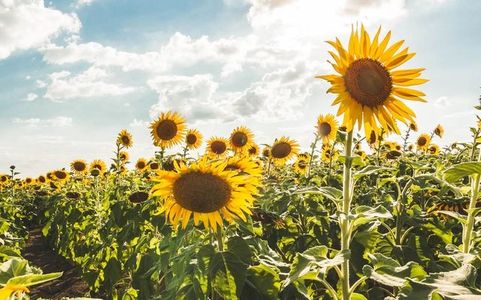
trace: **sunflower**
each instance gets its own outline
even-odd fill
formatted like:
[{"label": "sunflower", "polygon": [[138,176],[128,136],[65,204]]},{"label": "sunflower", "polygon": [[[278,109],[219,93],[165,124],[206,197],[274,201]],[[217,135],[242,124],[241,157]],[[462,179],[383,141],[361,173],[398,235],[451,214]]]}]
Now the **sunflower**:
[{"label": "sunflower", "polygon": [[439,156],[440,151],[440,147],[436,144],[431,144],[428,149],[429,154],[437,156],[438,154]]},{"label": "sunflower", "polygon": [[70,165],[71,171],[78,175],[81,175],[86,173],[87,171],[87,165],[85,161],[83,160],[77,159],[79,160],[74,160]]},{"label": "sunflower", "polygon": [[18,284],[8,283],[8,282],[0,288],[0,299],[4,299],[6,300],[11,299],[12,295],[16,299],[22,299],[25,294],[30,292],[28,288],[24,285],[22,284]]},{"label": "sunflower", "polygon": [[120,160],[125,163],[126,162],[129,160],[129,156],[128,152],[124,151],[120,151],[119,156]]},{"label": "sunflower", "polygon": [[139,158],[136,163],[135,166],[135,168],[139,171],[144,171],[146,169],[147,165],[147,161],[143,158]]},{"label": "sunflower", "polygon": [[345,49],[339,40],[327,42],[336,49],[338,53],[329,52],[334,60],[331,64],[338,74],[330,75],[323,75],[317,77],[328,81],[331,85],[327,92],[338,94],[332,105],[340,104],[337,115],[344,115],[342,124],[347,127],[348,132],[352,130],[357,122],[359,130],[364,123],[365,133],[367,137],[372,131],[379,132],[381,127],[388,132],[394,132],[399,134],[398,121],[405,123],[414,122],[415,113],[400,99],[427,102],[423,99],[424,93],[407,87],[421,84],[428,81],[419,77],[424,69],[393,70],[411,59],[416,53],[409,53],[407,48],[400,50],[404,41],[399,41],[388,48],[391,32],[387,33],[384,38],[380,38],[381,27],[372,40],[363,25],[360,29],[353,28],[347,49]]},{"label": "sunflower", "polygon": [[183,140],[186,128],[185,119],[178,113],[169,111],[170,112],[161,113],[157,120],[153,121],[150,126],[151,130],[151,134],[153,138],[155,145],[165,149],[165,148],[169,148],[179,143]]},{"label": "sunflower", "polygon": [[227,153],[228,147],[228,143],[227,139],[219,137],[212,137],[208,142],[208,143],[206,151],[207,155],[213,157],[222,157],[226,155]]},{"label": "sunflower", "polygon": [[90,165],[90,171],[91,173],[94,169],[97,170],[101,175],[105,174],[107,170],[107,166],[106,166],[105,162],[99,159],[95,159],[97,160],[92,161]]},{"label": "sunflower", "polygon": [[322,149],[321,160],[326,163],[329,163],[337,160],[339,156],[339,154],[338,150],[334,148],[330,145],[328,144],[324,144],[322,147]]},{"label": "sunflower", "polygon": [[148,165],[150,170],[155,171],[155,170],[159,170],[160,169],[160,165],[157,161],[153,160],[151,160]]},{"label": "sunflower", "polygon": [[245,150],[243,149],[248,149],[253,142],[253,137],[254,139],[253,133],[247,128],[243,126],[235,128],[231,134],[229,141],[232,149],[236,151],[237,152]]},{"label": "sunflower", "polygon": [[271,156],[271,148],[269,146],[265,146],[262,151],[262,156],[265,158],[270,158]]},{"label": "sunflower", "polygon": [[393,150],[400,151],[402,148],[400,144],[396,142],[392,141],[387,141],[383,143],[389,150]]},{"label": "sunflower", "polygon": [[328,115],[321,115],[318,117],[317,124],[317,131],[320,138],[322,139],[323,143],[328,143],[335,140],[338,128],[338,123],[334,115],[330,114],[326,114]]},{"label": "sunflower", "polygon": [[441,138],[443,137],[444,133],[444,129],[442,125],[438,124],[434,130],[434,134]]},{"label": "sunflower", "polygon": [[1,174],[0,177],[0,183],[5,183],[9,181],[9,176],[4,174]]},{"label": "sunflower", "polygon": [[185,142],[188,149],[197,149],[201,146],[202,142],[202,136],[200,132],[196,129],[191,129],[189,130],[188,130],[185,138]]},{"label": "sunflower", "polygon": [[46,183],[47,181],[46,177],[42,175],[41,175],[37,178],[37,182],[41,184]]},{"label": "sunflower", "polygon": [[297,159],[300,160],[306,160],[308,161],[311,157],[311,155],[309,153],[305,152],[304,153],[298,154]]},{"label": "sunflower", "polygon": [[64,182],[68,180],[69,179],[69,175],[66,171],[62,169],[63,170],[57,170],[53,173],[55,177],[58,181]]},{"label": "sunflower", "polygon": [[403,154],[399,151],[395,150],[391,150],[389,151],[385,154],[385,158],[391,160],[392,160],[396,159],[402,155]]},{"label": "sunflower", "polygon": [[163,201],[160,212],[165,212],[167,218],[176,228],[180,221],[184,229],[193,215],[195,225],[197,226],[201,220],[205,228],[210,228],[214,231],[223,226],[223,219],[231,223],[238,219],[246,220],[246,215],[252,215],[251,208],[253,204],[255,191],[251,191],[249,186],[244,183],[251,181],[252,177],[248,175],[240,175],[236,172],[225,170],[226,162],[215,162],[202,159],[189,165],[176,166],[176,171],[160,171],[154,179],[158,183],[152,189],[152,195],[161,197]]},{"label": "sunflower", "polygon": [[416,144],[418,149],[421,150],[427,150],[428,146],[430,145],[431,137],[427,134],[421,134],[417,139]]},{"label": "sunflower", "polygon": [[298,154],[299,150],[299,146],[297,142],[286,137],[281,137],[280,139],[276,139],[274,143],[271,148],[271,155],[273,162],[277,165],[282,165],[294,156]]},{"label": "sunflower", "polygon": [[118,135],[116,143],[118,144],[116,145],[121,145],[126,148],[130,148],[133,144],[133,141],[132,136],[126,129],[122,129]]},{"label": "sunflower", "polygon": [[25,178],[25,184],[28,185],[32,184],[33,183],[33,179],[29,177]]},{"label": "sunflower", "polygon": [[297,174],[303,175],[306,174],[306,173],[308,169],[308,161],[307,161],[303,159],[297,159],[293,166],[294,170]]},{"label": "sunflower", "polygon": [[416,132],[418,131],[418,127],[416,123],[417,122],[411,122],[409,125],[409,129],[412,131]]},{"label": "sunflower", "polygon": [[256,157],[259,155],[260,150],[258,145],[254,143],[249,147],[248,152],[249,156]]},{"label": "sunflower", "polygon": [[409,151],[413,151],[415,146],[414,144],[410,144],[407,146],[407,150]]},{"label": "sunflower", "polygon": [[234,156],[227,159],[226,165],[224,170],[229,171],[235,171],[241,174],[247,174],[260,179],[262,176],[262,168],[254,161],[251,158],[247,157]]}]

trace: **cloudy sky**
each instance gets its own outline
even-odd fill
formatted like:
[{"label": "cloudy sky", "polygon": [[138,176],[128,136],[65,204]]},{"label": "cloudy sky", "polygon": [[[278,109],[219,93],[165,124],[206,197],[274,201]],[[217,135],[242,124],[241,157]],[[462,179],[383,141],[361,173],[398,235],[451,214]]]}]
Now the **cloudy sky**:
[{"label": "cloudy sky", "polygon": [[312,129],[319,114],[337,111],[330,104],[334,96],[326,94],[327,84],[315,79],[314,75],[331,73],[327,58],[328,45],[324,42],[337,37],[346,42],[352,24],[363,22],[370,33],[382,25],[383,30],[392,30],[394,39],[404,39],[417,56],[409,62],[408,67],[426,67],[425,76],[431,81],[421,88],[427,95],[428,103],[413,105],[422,131],[430,131],[439,122],[446,127],[446,137],[440,143],[469,139],[468,126],[475,124],[475,106],[480,93],[481,1],[457,0],[344,0],[330,1],[308,0],[188,0],[157,1],[151,0],[81,0],[74,1],[0,0],[0,172],[6,172],[11,164],[15,164],[23,175],[37,175],[53,168],[59,168],[76,158],[90,159],[111,157],[116,133],[124,127],[134,134],[135,145],[131,152],[134,159],[140,156],[150,157],[154,151],[147,127],[148,123],[162,111],[173,110],[181,112],[188,120],[190,126],[198,128],[207,136],[226,135],[237,125],[247,125],[253,129],[258,143],[269,143],[276,137],[287,135],[307,146],[312,137]]}]

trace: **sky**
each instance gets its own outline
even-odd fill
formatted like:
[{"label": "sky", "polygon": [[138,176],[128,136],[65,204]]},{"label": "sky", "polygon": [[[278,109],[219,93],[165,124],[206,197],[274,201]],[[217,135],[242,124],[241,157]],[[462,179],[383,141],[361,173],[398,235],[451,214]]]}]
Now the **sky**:
[{"label": "sky", "polygon": [[0,0],[0,159],[0,173],[6,172],[13,163],[24,176],[37,176],[50,170],[65,167],[74,159],[108,159],[113,156],[116,135],[124,127],[134,135],[134,147],[130,150],[131,158],[151,157],[156,149],[152,144],[148,124],[162,112],[170,110],[178,111],[187,119],[189,127],[200,129],[205,138],[228,135],[237,126],[246,125],[254,131],[257,144],[270,144],[276,137],[289,136],[306,148],[312,140],[315,123],[319,114],[334,113],[338,110],[330,105],[335,95],[327,94],[328,84],[313,77],[333,72],[327,60],[330,47],[325,41],[337,38],[346,44],[352,25],[363,23],[372,35],[380,25],[384,33],[392,31],[393,40],[402,39],[417,54],[405,67],[426,67],[423,77],[431,80],[420,88],[427,96],[428,103],[410,104],[416,113],[420,131],[429,133],[439,123],[446,129],[445,138],[435,141],[443,145],[456,141],[469,141],[469,126],[475,125],[475,110],[481,90],[479,50],[481,46],[481,1],[455,0],[343,0],[331,1],[309,0],[164,0],[76,0],[72,1]]}]

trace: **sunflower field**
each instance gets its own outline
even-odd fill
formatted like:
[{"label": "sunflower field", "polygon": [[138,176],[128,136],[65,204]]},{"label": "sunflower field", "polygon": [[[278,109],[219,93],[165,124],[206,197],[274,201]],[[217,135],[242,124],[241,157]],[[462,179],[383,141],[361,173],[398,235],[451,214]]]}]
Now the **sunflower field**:
[{"label": "sunflower field", "polygon": [[[150,125],[152,141],[158,150],[148,158],[130,158],[128,150],[135,145],[135,138],[125,129],[112,138],[112,161],[95,160],[90,162],[79,159],[62,169],[52,170],[35,178],[21,178],[14,165],[0,176],[0,300],[28,299],[37,288],[52,281],[67,280],[61,271],[48,273],[33,265],[23,253],[31,228],[39,227],[50,248],[77,268],[88,288],[84,294],[68,296],[102,299],[326,299],[330,300],[397,299],[481,299],[481,225],[480,181],[481,177],[481,123],[473,116],[472,141],[439,147],[445,130],[441,125],[425,130],[418,128],[413,110],[409,106],[411,101],[425,102],[421,85],[428,80],[422,78],[423,68],[402,69],[401,65],[415,56],[402,42],[391,42],[391,33],[378,31],[371,35],[361,26],[353,28],[349,41],[329,40],[332,74],[321,74],[315,80],[327,80],[338,115],[320,113],[310,148],[302,150],[294,137],[280,136],[262,145],[247,126],[239,126],[227,137],[210,137],[191,127],[181,114],[171,111],[162,113]],[[202,148],[200,156],[192,154]]]}]

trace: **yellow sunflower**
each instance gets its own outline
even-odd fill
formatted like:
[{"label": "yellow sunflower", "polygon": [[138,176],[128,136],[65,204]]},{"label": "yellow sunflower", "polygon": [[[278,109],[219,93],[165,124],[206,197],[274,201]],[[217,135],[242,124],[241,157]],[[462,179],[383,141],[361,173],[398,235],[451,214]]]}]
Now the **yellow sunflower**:
[{"label": "yellow sunflower", "polygon": [[46,177],[42,175],[41,175],[37,178],[37,182],[41,184],[46,183],[47,181]]},{"label": "yellow sunflower", "polygon": [[56,180],[63,182],[67,181],[69,179],[69,175],[66,171],[62,169],[63,170],[58,170],[54,171],[54,175]]},{"label": "yellow sunflower", "polygon": [[303,153],[298,154],[297,159],[300,160],[306,160],[308,161],[310,159],[311,155],[309,153],[305,152]]},{"label": "yellow sunflower", "polygon": [[323,143],[328,143],[335,140],[338,128],[338,123],[334,115],[330,114],[326,114],[325,116],[321,114],[318,118],[317,123],[317,129],[319,137],[321,138]]},{"label": "yellow sunflower", "polygon": [[259,154],[260,150],[258,145],[254,143],[249,147],[248,152],[249,156],[253,157],[257,157]]},{"label": "yellow sunflower", "polygon": [[339,151],[328,144],[324,144],[322,148],[321,160],[326,163],[328,163],[336,161],[339,157]]},{"label": "yellow sunflower", "polygon": [[226,163],[225,170],[230,171],[235,171],[241,174],[247,174],[253,176],[257,178],[262,178],[262,168],[255,161],[248,157],[234,156],[229,158],[228,158]]},{"label": "yellow sunflower", "polygon": [[245,150],[243,149],[248,149],[253,142],[254,135],[253,134],[249,129],[243,126],[240,126],[233,130],[230,137],[229,141],[232,149],[236,151],[237,152]]},{"label": "yellow sunflower", "polygon": [[306,174],[306,173],[308,169],[308,161],[307,161],[303,159],[297,159],[293,166],[294,170],[297,174],[303,175]]},{"label": "yellow sunflower", "polygon": [[202,142],[202,134],[196,129],[190,129],[189,131],[188,129],[185,139],[185,141],[187,148],[192,150],[197,149],[201,146]]},{"label": "yellow sunflower", "polygon": [[118,135],[116,143],[118,144],[116,145],[121,145],[126,148],[130,148],[133,144],[133,141],[132,136],[126,129],[122,129]]},{"label": "yellow sunflower", "polygon": [[135,168],[139,171],[144,171],[146,169],[147,165],[147,161],[143,158],[139,158],[136,163],[135,166]]},{"label": "yellow sunflower", "polygon": [[186,227],[192,216],[196,226],[201,220],[205,228],[210,228],[214,231],[223,226],[223,219],[231,223],[238,219],[246,220],[246,216],[250,215],[254,200],[254,194],[245,183],[251,181],[252,177],[248,175],[240,175],[236,172],[225,170],[226,162],[214,162],[203,159],[189,165],[176,165],[176,171],[160,171],[154,179],[158,183],[152,189],[152,195],[161,197],[163,201],[160,212],[165,212],[167,218],[173,225],[175,229],[181,221],[182,229]]},{"label": "yellow sunflower", "polygon": [[129,160],[129,156],[128,152],[124,151],[122,151],[119,153],[119,157],[122,163],[123,161],[124,163],[128,161]]},{"label": "yellow sunflower", "polygon": [[282,165],[293,157],[297,155],[299,151],[299,145],[296,141],[292,140],[287,137],[281,137],[280,139],[276,139],[274,143],[271,148],[271,155],[273,162],[277,165]]},{"label": "yellow sunflower", "polygon": [[28,177],[26,178],[25,179],[25,184],[28,185],[32,184],[34,182],[32,178]]},{"label": "yellow sunflower", "polygon": [[415,145],[414,144],[410,144],[407,146],[407,150],[409,151],[413,151],[415,147]]},{"label": "yellow sunflower", "polygon": [[265,146],[262,151],[262,156],[265,158],[270,158],[271,156],[271,148],[269,146]]},{"label": "yellow sunflower", "polygon": [[437,156],[438,154],[439,156],[440,151],[440,147],[436,144],[431,144],[428,149],[429,154]]},{"label": "yellow sunflower", "polygon": [[417,139],[416,144],[418,149],[421,150],[427,150],[427,149],[429,146],[431,141],[431,137],[427,134],[421,134]]},{"label": "yellow sunflower", "polygon": [[347,49],[345,49],[339,40],[327,42],[336,49],[338,53],[329,52],[334,60],[331,64],[338,74],[332,75],[323,75],[317,77],[328,81],[331,85],[327,92],[338,94],[332,105],[339,104],[338,115],[344,115],[343,124],[350,131],[358,124],[359,130],[364,123],[365,135],[370,135],[371,131],[379,132],[381,127],[388,132],[394,132],[399,134],[398,121],[405,123],[414,122],[415,113],[400,99],[427,102],[422,98],[425,94],[409,87],[427,82],[427,80],[419,78],[423,69],[393,70],[411,59],[416,53],[409,53],[407,47],[401,50],[404,41],[399,41],[388,47],[392,32],[387,33],[384,38],[380,39],[380,27],[372,40],[362,25],[360,29],[353,28]]},{"label": "yellow sunflower", "polygon": [[70,164],[70,168],[72,172],[78,175],[82,175],[86,173],[87,171],[87,165],[85,161],[83,160],[77,159],[79,160],[75,160]]},{"label": "yellow sunflower", "polygon": [[409,125],[409,129],[412,131],[416,132],[418,131],[418,127],[416,123],[417,122],[411,122]]},{"label": "yellow sunflower", "polygon": [[444,127],[442,125],[438,124],[434,130],[434,134],[441,138],[443,137],[444,133]]},{"label": "yellow sunflower", "polygon": [[186,126],[184,118],[178,113],[169,111],[170,112],[161,113],[157,120],[153,121],[150,126],[151,130],[151,134],[153,138],[155,145],[165,149],[173,146],[182,142],[185,134]]},{"label": "yellow sunflower", "polygon": [[207,155],[211,157],[222,157],[226,155],[228,150],[228,143],[227,139],[219,137],[212,137],[208,142],[206,152]]},{"label": "yellow sunflower", "polygon": [[92,161],[90,165],[90,172],[91,172],[95,169],[102,175],[106,173],[107,169],[107,167],[104,161],[100,160],[101,159],[97,159],[93,161]]},{"label": "yellow sunflower", "polygon": [[160,169],[160,165],[157,161],[153,160],[151,160],[148,165],[150,170],[155,171],[155,170],[159,170]]},{"label": "yellow sunflower", "polygon": [[25,285],[19,284],[6,283],[1,289],[0,287],[0,299],[2,300],[6,300],[11,299],[11,298],[13,294],[14,299],[23,299],[25,294],[30,292],[28,288]]}]

